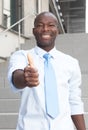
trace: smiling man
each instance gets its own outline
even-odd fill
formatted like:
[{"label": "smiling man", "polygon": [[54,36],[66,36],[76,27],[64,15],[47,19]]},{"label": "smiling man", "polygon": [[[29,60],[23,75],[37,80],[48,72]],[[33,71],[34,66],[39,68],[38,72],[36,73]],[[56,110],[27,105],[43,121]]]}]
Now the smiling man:
[{"label": "smiling man", "polygon": [[[21,99],[21,103],[18,120],[17,129],[15,130],[74,130],[74,127],[73,122],[78,130],[86,130],[85,127],[84,119],[83,115],[84,111],[83,107],[83,103],[81,99],[81,92],[80,88],[81,82],[81,77],[80,68],[77,59],[63,53],[56,49],[55,44],[55,40],[57,36],[59,33],[58,27],[58,23],[57,19],[52,13],[48,12],[42,12],[35,18],[34,23],[33,33],[35,37],[37,45],[32,49],[30,50],[21,50],[16,52],[11,56],[9,65],[8,76],[9,81],[11,85],[11,87],[13,91],[21,93],[22,98]],[[52,85],[56,88],[57,86],[57,98],[50,101],[51,109],[54,108],[54,103],[59,104],[57,108],[59,112],[55,117],[53,117],[47,113],[46,97],[45,90],[46,85],[45,84],[45,75],[44,66],[45,60],[44,55],[46,54],[50,55],[50,60],[55,73],[57,84],[56,84],[54,80],[54,85]],[[53,73],[46,78],[50,77],[50,80],[53,75]],[[53,89],[52,86],[49,90],[51,91]],[[31,58],[27,56],[31,54]],[[48,75],[49,68],[46,73]],[[52,81],[48,80],[48,84]],[[48,95],[49,98],[50,97],[52,95]]]},{"label": "smiling man", "polygon": [[55,16],[50,13],[50,14],[45,13],[43,17],[43,13],[38,16],[37,17],[34,22],[34,26],[33,33],[36,39],[37,43],[38,46],[47,51],[51,50],[54,46],[55,44],[55,40],[58,33],[58,22]]}]

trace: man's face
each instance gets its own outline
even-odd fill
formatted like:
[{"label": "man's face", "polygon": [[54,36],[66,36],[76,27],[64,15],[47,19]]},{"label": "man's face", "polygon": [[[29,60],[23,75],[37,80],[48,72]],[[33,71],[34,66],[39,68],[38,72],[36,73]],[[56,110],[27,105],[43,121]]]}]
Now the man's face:
[{"label": "man's face", "polygon": [[48,49],[46,48],[51,49],[53,48],[55,43],[55,39],[58,33],[58,29],[57,25],[58,27],[56,19],[50,15],[42,15],[36,20],[35,25],[35,27],[33,29],[33,33],[37,41],[37,45],[42,48],[44,49]]}]

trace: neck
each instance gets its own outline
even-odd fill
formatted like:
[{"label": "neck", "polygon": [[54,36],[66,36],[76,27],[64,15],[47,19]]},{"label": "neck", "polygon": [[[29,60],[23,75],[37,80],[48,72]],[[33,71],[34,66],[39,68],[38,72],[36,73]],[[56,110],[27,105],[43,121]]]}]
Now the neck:
[{"label": "neck", "polygon": [[51,46],[47,47],[49,46],[45,47],[47,46],[43,47],[45,46],[41,47],[43,46],[37,46],[44,50],[48,52],[54,48],[54,46],[52,46],[50,47]]}]

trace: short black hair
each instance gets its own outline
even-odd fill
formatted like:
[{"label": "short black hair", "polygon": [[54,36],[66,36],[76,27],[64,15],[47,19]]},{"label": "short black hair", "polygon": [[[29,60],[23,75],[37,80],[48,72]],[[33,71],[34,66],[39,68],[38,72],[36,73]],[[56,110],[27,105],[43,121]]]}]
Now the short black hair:
[{"label": "short black hair", "polygon": [[39,17],[43,15],[48,15],[53,17],[56,21],[57,26],[58,26],[58,22],[57,17],[52,13],[47,11],[43,11],[45,12],[42,12],[36,16],[35,20],[34,21],[34,27]]}]

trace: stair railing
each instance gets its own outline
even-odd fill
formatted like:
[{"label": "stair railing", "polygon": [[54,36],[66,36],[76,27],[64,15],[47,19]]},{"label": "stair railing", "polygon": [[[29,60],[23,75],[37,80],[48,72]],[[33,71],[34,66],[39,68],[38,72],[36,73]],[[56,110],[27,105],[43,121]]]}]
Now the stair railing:
[{"label": "stair railing", "polygon": [[[12,25],[8,27],[8,28],[1,32],[0,31],[0,36],[3,35],[10,30],[15,26],[18,25],[18,40],[19,48],[17,49],[20,49],[20,44],[21,32],[21,22],[25,20],[26,19],[32,15],[29,13],[27,15]],[[2,57],[0,57],[1,60],[6,60],[6,58]],[[36,16],[35,12],[34,14],[31,14],[35,16]]]},{"label": "stair railing", "polygon": [[[20,23],[26,19],[30,16],[32,15],[29,14],[27,15],[12,25],[10,26],[6,29],[0,33],[0,35],[1,35],[7,32],[15,26],[20,24]],[[18,33],[20,30],[20,26],[18,26]],[[35,15],[37,14],[32,14]]]}]

